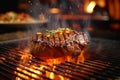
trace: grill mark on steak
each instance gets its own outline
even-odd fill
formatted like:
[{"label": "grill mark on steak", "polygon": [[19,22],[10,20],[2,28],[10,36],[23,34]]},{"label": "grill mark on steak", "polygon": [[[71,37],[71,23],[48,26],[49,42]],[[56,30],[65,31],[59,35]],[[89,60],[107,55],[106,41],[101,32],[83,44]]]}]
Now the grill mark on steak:
[{"label": "grill mark on steak", "polygon": [[69,51],[73,51],[79,49],[83,49],[84,47],[88,42],[87,38],[85,37],[87,37],[84,33],[75,31],[71,31],[70,33],[64,33],[64,32],[61,34],[57,34],[57,33],[53,35],[47,36],[45,36],[45,34],[40,35],[38,34],[35,35],[35,39],[34,37],[32,37],[32,41],[35,43],[32,43],[36,45],[34,46],[40,46],[40,47],[44,46],[48,47],[47,46],[51,48],[54,47],[58,47],[59,49],[59,47],[63,48],[68,51],[71,52]]},{"label": "grill mark on steak", "polygon": [[[43,33],[42,35],[36,34],[34,39],[34,37],[32,37],[32,41],[36,43],[40,42],[39,43],[39,44],[42,43],[43,43],[52,47],[52,46],[55,47],[60,47],[71,46],[75,46],[73,45],[78,44],[80,48],[83,48],[85,45],[84,44],[88,44],[87,43],[88,41],[85,34],[81,32],[77,33],[79,32],[74,31],[70,33],[64,33],[60,35],[56,34],[57,35],[53,35],[50,37],[46,37]],[[78,39],[80,37],[82,37],[82,40]],[[83,41],[83,43],[84,43],[83,45],[81,41]]]},{"label": "grill mark on steak", "polygon": [[[72,31],[68,31],[67,34],[65,31],[61,31],[55,32],[57,31],[50,32],[43,34],[39,34],[41,33],[36,34],[33,36],[31,42],[32,40],[31,45],[31,54],[32,54],[36,57],[41,58],[39,59],[43,59],[44,57],[49,59],[52,58],[56,58],[64,56],[66,56],[74,54],[73,57],[79,54],[80,54],[81,50],[85,49],[84,48],[87,44],[84,43],[87,43],[88,43],[88,41],[86,37],[88,37],[83,33],[79,32],[72,30],[74,31],[70,30]],[[84,44],[85,44],[86,45],[82,45]]]}]

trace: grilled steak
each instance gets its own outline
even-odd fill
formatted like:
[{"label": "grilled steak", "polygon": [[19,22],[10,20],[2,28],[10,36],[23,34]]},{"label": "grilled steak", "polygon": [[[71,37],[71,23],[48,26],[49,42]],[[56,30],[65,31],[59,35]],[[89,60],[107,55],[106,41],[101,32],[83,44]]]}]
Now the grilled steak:
[{"label": "grilled steak", "polygon": [[88,38],[83,32],[78,32],[74,30],[67,28],[60,28],[56,30],[51,30],[44,32],[46,33],[37,32],[32,38],[30,47],[30,51],[32,55],[38,58],[43,59],[50,59],[62,57],[69,56],[79,55],[80,53],[88,44],[89,43]]}]

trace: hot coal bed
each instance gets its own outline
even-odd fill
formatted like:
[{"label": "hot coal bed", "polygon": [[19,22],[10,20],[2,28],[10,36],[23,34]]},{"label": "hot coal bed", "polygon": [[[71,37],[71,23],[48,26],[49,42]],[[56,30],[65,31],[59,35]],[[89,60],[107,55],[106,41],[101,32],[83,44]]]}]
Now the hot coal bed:
[{"label": "hot coal bed", "polygon": [[[59,64],[54,64],[51,68],[51,66],[47,64],[43,61],[30,56],[28,53],[26,57],[22,55],[26,55],[27,51],[28,43],[29,43],[28,39],[17,40],[6,42],[4,42],[0,43],[0,79],[3,80],[119,80],[120,78],[120,55],[120,51],[119,46],[120,48],[120,42],[118,41],[103,39],[93,38],[92,40],[91,38],[90,44],[85,52],[85,59],[84,63],[81,62],[77,64],[78,63],[68,62],[70,61],[63,62]],[[54,66],[54,70],[53,68]],[[30,58],[32,59],[29,59]]]}]

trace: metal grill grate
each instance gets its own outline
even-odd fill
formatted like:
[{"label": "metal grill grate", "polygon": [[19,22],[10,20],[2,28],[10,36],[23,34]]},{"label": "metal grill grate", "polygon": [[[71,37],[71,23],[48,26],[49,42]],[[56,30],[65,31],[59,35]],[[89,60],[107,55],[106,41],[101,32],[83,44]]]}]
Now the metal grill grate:
[{"label": "metal grill grate", "polygon": [[[55,69],[53,70],[46,64],[45,63],[34,58],[30,61],[26,61],[28,62],[25,64],[20,63],[20,57],[23,53],[22,54],[22,49],[16,48],[13,50],[12,48],[12,50],[6,47],[5,47],[0,51],[4,51],[5,49],[6,53],[0,55],[0,78],[5,79],[16,79],[14,78],[18,77],[22,79],[34,79],[39,80],[41,79],[46,80],[50,80],[50,78],[45,76],[46,72],[52,72],[58,75],[60,75],[66,78],[73,79],[77,79],[77,80],[81,79],[90,80],[108,80],[106,79],[110,80],[119,78],[120,74],[119,75],[120,68],[120,64],[115,64],[115,62],[104,62],[100,60],[86,60],[85,63],[76,64],[76,63],[69,62],[67,61],[60,64],[54,64]],[[47,66],[41,70],[39,68],[40,66],[36,64],[41,64],[45,66]],[[31,65],[33,65],[36,67],[29,69]],[[18,75],[18,73],[20,74],[22,75]],[[37,71],[39,72],[34,72]],[[23,75],[25,76],[20,76]]]},{"label": "metal grill grate", "polygon": [[[0,79],[5,80],[16,80],[14,79],[18,78],[22,80],[49,80],[53,79],[49,76],[46,76],[47,73],[54,73],[55,76],[61,76],[65,78],[62,80],[119,80],[120,78],[120,63],[119,65],[120,60],[118,57],[117,59],[111,58],[109,60],[109,58],[103,55],[100,58],[100,56],[97,58],[91,58],[87,60],[83,63],[76,64],[76,63],[69,62],[67,61],[60,64],[54,64],[54,69],[52,68],[43,61],[35,58],[29,59],[31,60],[21,62],[21,56],[24,55],[24,47],[18,47],[11,45],[0,45]],[[44,65],[43,69],[40,69],[41,65]],[[55,80],[57,80],[56,78]]]},{"label": "metal grill grate", "polygon": [[[12,50],[4,47],[3,51],[4,50],[6,50],[6,53],[0,55],[0,71],[1,69],[0,73],[2,76],[2,77],[14,79],[18,76],[19,78],[24,79],[38,79],[38,80],[42,78],[46,80],[46,79],[49,80],[49,77],[48,79],[45,75],[44,76],[45,72],[44,70],[39,70],[39,66],[35,65],[36,64],[43,64],[46,66],[48,65],[45,65],[46,64],[40,62],[40,61],[38,62],[37,60],[33,59],[31,60],[33,61],[28,61],[26,64],[20,63],[20,58],[22,54],[22,50],[17,48],[17,49]],[[35,68],[30,68],[31,64],[33,64],[34,62]],[[43,75],[37,74],[37,72],[33,72],[37,70],[38,72],[39,73],[43,73],[41,74]],[[36,78],[37,77],[31,76],[34,74],[36,76],[40,76]],[[38,66],[38,70],[37,68]],[[22,75],[19,75],[20,74]],[[25,76],[22,76],[23,75]]]}]

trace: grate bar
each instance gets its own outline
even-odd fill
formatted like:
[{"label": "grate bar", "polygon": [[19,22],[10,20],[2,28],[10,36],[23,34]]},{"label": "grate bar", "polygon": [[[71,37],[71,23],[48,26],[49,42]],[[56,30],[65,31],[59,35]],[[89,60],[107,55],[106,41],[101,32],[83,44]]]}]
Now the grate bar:
[{"label": "grate bar", "polygon": [[64,70],[63,68],[63,70],[59,68],[56,68],[55,71],[59,72],[65,75],[71,76],[73,80],[74,78],[76,80],[77,79],[81,79],[85,80],[86,79],[87,80],[86,76],[87,78],[87,76],[83,74],[77,74],[74,72],[69,71],[71,70]]},{"label": "grate bar", "polygon": [[91,66],[83,63],[77,64],[70,62],[66,61],[67,64],[70,65],[75,65],[75,66],[87,68],[91,70],[100,71],[102,68],[94,66]]},{"label": "grate bar", "polygon": [[[13,54],[19,57],[22,57],[20,56],[24,53],[22,48],[20,49],[21,48],[16,49],[15,47],[14,51],[12,48],[12,50],[7,48],[8,47],[2,48],[7,51],[6,52]],[[31,60],[31,62],[38,63],[36,64],[41,64],[47,66],[48,66],[51,67],[45,63],[43,63],[45,62],[41,60],[37,60],[37,59],[33,57]],[[17,53],[17,54],[16,55],[16,53]]]},{"label": "grate bar", "polygon": [[[21,72],[16,70],[13,68],[9,67],[9,65],[1,63],[0,64],[1,66],[0,67],[1,69],[8,73],[9,73],[9,75],[11,74],[22,79],[26,79],[22,77],[17,75],[18,74],[14,74],[11,70],[13,70],[14,72],[14,70],[19,73],[21,73]],[[11,76],[10,76],[11,78],[11,79],[15,77]],[[8,76],[7,73],[6,75]],[[5,67],[2,67],[3,66]],[[24,73],[23,72],[23,74],[24,74]]]},{"label": "grate bar", "polygon": [[[86,65],[79,63],[81,64],[70,63],[72,62],[66,62],[68,63],[64,63],[64,65],[71,67],[74,69],[77,68],[78,72],[79,70],[83,70],[87,72],[91,72],[94,73],[95,76],[96,74],[97,78],[104,78],[102,77],[107,78],[116,78],[114,77],[118,75],[119,74],[114,73],[116,72],[110,71],[106,72],[103,70],[107,68],[100,69],[94,72],[94,70],[96,67],[95,68],[91,66],[89,67],[88,65],[86,68]],[[104,73],[101,72],[102,70],[103,72]],[[113,73],[114,75],[114,76],[112,75]],[[109,72],[109,73],[108,74],[108,72]],[[88,73],[88,75],[89,75],[89,74]],[[93,76],[93,73],[92,75]],[[111,76],[110,77],[110,75],[111,75]],[[91,76],[91,75],[90,75],[90,76]]]},{"label": "grate bar", "polygon": [[[21,58],[24,53],[24,51],[23,51],[25,47],[19,48],[18,47],[13,49],[11,46],[6,46],[2,47],[0,44],[0,53],[6,52],[5,53],[0,55],[0,74],[4,80],[7,79],[11,80],[17,77],[18,77],[24,80],[25,79],[46,80],[52,80],[46,76],[46,72],[52,72],[56,75],[59,75],[64,77],[68,79],[66,80],[114,80],[118,78],[119,78],[120,74],[119,75],[120,69],[120,65],[119,63],[120,59],[109,58],[107,59],[106,60],[107,56],[103,55],[101,56],[103,57],[95,58],[94,56],[98,56],[93,54],[94,59],[92,60],[85,60],[85,62],[83,63],[75,64],[77,63],[69,62],[67,61],[60,64],[54,64],[54,69],[52,68],[43,61],[33,57],[32,56],[30,60],[26,61],[27,63],[24,64],[24,62],[22,63],[20,63]],[[35,77],[28,74],[26,72],[29,72],[31,74],[37,75],[39,77]],[[17,74],[17,73],[25,75],[27,78],[21,76]],[[40,69],[41,65],[44,65],[44,68],[42,69]],[[31,71],[34,70],[35,70],[41,73],[40,74],[33,71]],[[31,65],[34,65],[34,67],[31,67]],[[32,70],[29,70],[31,68]],[[5,75],[8,74],[8,76]],[[15,68],[20,68],[18,69]],[[22,70],[18,70],[20,69],[21,69]],[[27,71],[25,72],[22,71]],[[103,61],[104,60],[106,61]]]},{"label": "grate bar", "polygon": [[[11,63],[8,63],[4,61],[4,64],[3,63],[1,65],[5,66],[7,69],[11,69],[9,71],[11,70],[17,72],[17,73],[21,73],[27,76],[28,79],[28,77],[32,79],[37,79],[37,78],[35,78],[29,75],[29,74],[27,74],[18,70],[16,68],[13,68],[13,66],[16,66],[11,64]],[[8,72],[8,70],[7,71]],[[11,65],[11,66],[10,65]],[[5,70],[5,69],[4,70]],[[24,69],[23,69],[24,70]],[[17,74],[16,74],[17,75]],[[39,80],[39,79],[38,80]]]},{"label": "grate bar", "polygon": [[[36,74],[36,73],[26,69],[27,68],[30,66],[24,65],[21,63],[19,64],[23,66],[19,66],[16,64],[13,63],[17,63],[19,62],[14,59],[14,60],[11,59],[15,57],[9,57],[7,56],[9,55],[5,54],[0,55],[2,56],[8,60],[6,63],[8,63],[13,66],[21,68],[23,70],[25,70],[31,73],[31,74],[34,73],[34,74],[39,76],[45,79],[49,80],[50,79],[45,76]],[[45,73],[44,71],[39,70],[40,72]],[[4,62],[5,62],[5,61],[4,60]]]},{"label": "grate bar", "polygon": [[108,62],[110,63],[107,62],[104,62],[100,60],[85,60],[85,62],[97,64],[105,66],[110,66],[108,65],[112,63]]},{"label": "grate bar", "polygon": [[[7,62],[11,64],[16,67],[18,67],[18,65],[17,65],[19,62],[15,60],[11,60],[11,58],[9,56],[8,58],[6,54],[3,54],[2,56],[7,59],[9,60]],[[21,66],[19,66],[20,68],[31,67],[29,65],[31,64],[25,65],[28,63],[24,64],[20,63]],[[45,71],[41,70],[39,70],[40,72],[45,73]],[[12,56],[12,58],[13,58],[13,57]],[[14,64],[15,63],[17,64]]]},{"label": "grate bar", "polygon": [[111,64],[109,64],[103,63],[99,61],[94,61],[96,62],[92,61],[85,61],[85,63],[80,63],[83,64],[96,67],[99,68],[105,68]]},{"label": "grate bar", "polygon": [[[9,71],[5,69],[7,68],[0,66],[0,79],[7,80],[12,80],[8,75],[7,77],[5,72],[7,72],[7,74],[10,73],[8,74],[13,74]],[[1,61],[0,64],[1,66]],[[17,76],[17,75],[16,74],[16,76]]]},{"label": "grate bar", "polygon": [[59,71],[48,69],[50,68],[45,68],[43,69],[49,72],[52,72],[56,74],[60,75],[68,79],[69,80],[69,79],[72,80],[78,80],[76,79],[84,80],[81,78],[77,78],[72,76],[72,75],[64,73],[58,70]]},{"label": "grate bar", "polygon": [[[94,78],[98,79],[105,80],[103,77],[99,76],[93,75],[93,73],[97,73],[97,72],[87,68],[81,66],[81,67],[76,66],[78,65],[70,65],[66,64],[63,64],[59,65],[54,65],[58,68],[60,68],[66,70],[70,70],[72,72],[76,72],[76,73],[81,75],[82,74],[86,75],[88,77],[84,79],[87,79]],[[100,73],[99,72],[99,74],[100,74]]]}]

